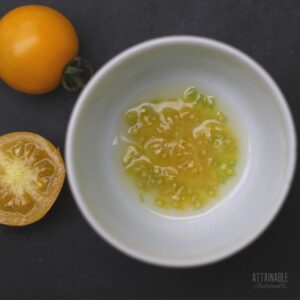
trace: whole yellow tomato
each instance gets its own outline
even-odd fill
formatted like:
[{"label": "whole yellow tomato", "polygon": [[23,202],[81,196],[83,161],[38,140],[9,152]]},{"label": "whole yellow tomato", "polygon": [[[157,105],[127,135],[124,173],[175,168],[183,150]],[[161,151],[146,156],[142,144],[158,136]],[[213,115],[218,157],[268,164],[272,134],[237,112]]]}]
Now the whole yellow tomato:
[{"label": "whole yellow tomato", "polygon": [[35,94],[40,94],[48,92],[54,89],[60,84],[64,68],[69,62],[77,56],[79,48],[79,39],[73,26],[67,18],[57,11],[49,7],[38,5],[25,5],[12,10],[5,15],[0,21],[0,78],[13,88],[24,93]]}]

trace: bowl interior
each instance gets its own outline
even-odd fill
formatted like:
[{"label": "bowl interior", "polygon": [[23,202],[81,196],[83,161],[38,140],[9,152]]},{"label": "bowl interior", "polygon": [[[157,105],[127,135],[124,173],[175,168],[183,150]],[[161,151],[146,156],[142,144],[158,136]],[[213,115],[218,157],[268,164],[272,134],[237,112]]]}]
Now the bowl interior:
[{"label": "bowl interior", "polygon": [[[254,239],[270,222],[280,207],[291,180],[295,158],[295,138],[289,112],[281,94],[273,82],[263,70],[241,53],[222,44],[199,38],[169,38],[148,43],[134,48],[122,54],[109,63],[97,73],[81,95],[72,115],[67,140],[67,161],[70,183],[76,199],[85,216],[92,225],[103,237],[123,251],[142,260],[163,265],[183,266],[208,263],[233,253]],[[239,179],[223,204],[198,217],[180,219],[164,218],[147,210],[137,199],[136,190],[124,181],[120,168],[113,150],[112,144],[125,109],[147,97],[163,96],[193,85],[215,96],[218,102],[237,125],[240,131],[244,147],[243,152],[244,160]]]}]

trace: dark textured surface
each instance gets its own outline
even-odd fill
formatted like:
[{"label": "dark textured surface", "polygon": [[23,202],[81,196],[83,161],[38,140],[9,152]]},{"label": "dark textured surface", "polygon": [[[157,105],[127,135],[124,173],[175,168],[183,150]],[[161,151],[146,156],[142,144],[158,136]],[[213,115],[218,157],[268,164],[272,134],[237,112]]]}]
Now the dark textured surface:
[{"label": "dark textured surface", "polygon": [[[181,270],[164,269],[143,264],[127,257],[113,249],[90,229],[76,207],[66,182],[60,197],[54,207],[43,220],[29,227],[17,231],[0,225],[0,298],[53,298],[96,298],[101,299],[116,298],[141,299],[150,298],[163,299],[239,298],[300,299],[299,274],[300,268],[299,213],[300,187],[295,184],[300,179],[297,172],[294,185],[284,207],[270,228],[253,244],[245,250],[231,258],[219,263],[205,267]],[[276,80],[286,96],[298,127],[300,118],[299,96],[300,92],[300,1],[272,1],[222,0],[216,1],[122,0],[16,1],[0,0],[0,15],[21,4],[36,3],[49,5],[59,10],[71,19],[79,34],[81,43],[81,55],[89,59],[96,69],[118,52],[134,44],[150,38],[173,34],[191,34],[211,37],[228,43],[244,51],[264,66]],[[0,81],[0,134],[12,131],[31,131],[41,134],[63,149],[67,122],[77,95],[64,92],[61,88],[44,96],[29,96],[15,92]],[[288,272],[288,289],[255,289],[252,280],[252,272]]]}]

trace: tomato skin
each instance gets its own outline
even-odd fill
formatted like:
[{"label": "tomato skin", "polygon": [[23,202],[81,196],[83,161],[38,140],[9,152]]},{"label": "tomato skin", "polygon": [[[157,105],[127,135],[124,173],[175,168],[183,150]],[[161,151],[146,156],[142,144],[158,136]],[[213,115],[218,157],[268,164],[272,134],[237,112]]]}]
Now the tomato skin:
[{"label": "tomato skin", "polygon": [[46,93],[54,89],[60,84],[63,71],[66,64],[77,56],[79,48],[79,42],[78,37],[74,28],[70,21],[60,13],[49,7],[38,5],[25,5],[12,10],[5,15],[0,21],[0,78],[13,88],[21,92],[32,94],[39,94]]}]

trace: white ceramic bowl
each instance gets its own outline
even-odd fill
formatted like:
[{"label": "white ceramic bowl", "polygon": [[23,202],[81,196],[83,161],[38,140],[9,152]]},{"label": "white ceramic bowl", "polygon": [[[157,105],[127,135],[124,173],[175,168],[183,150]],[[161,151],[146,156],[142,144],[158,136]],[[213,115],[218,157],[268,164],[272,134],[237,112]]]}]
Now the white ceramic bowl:
[{"label": "white ceramic bowl", "polygon": [[[82,92],[74,108],[69,125],[66,142],[66,159],[69,182],[75,199],[83,215],[96,232],[112,245],[123,252],[137,259],[153,264],[176,267],[197,266],[211,263],[232,255],[246,246],[261,234],[275,217],[283,203],[291,183],[295,167],[296,153],[296,139],[292,118],[285,100],[279,89],[270,76],[253,60],[239,51],[225,44],[205,38],[184,36],[175,36],[151,40],[128,49],[111,60],[97,72]],[[229,194],[214,207],[196,217],[176,219],[163,217],[149,211],[137,200],[136,191],[128,187],[120,178],[122,176],[112,150],[112,142],[117,131],[117,124],[126,108],[139,98],[152,92],[152,96],[171,87],[175,89],[195,85],[217,96],[217,100],[224,109],[228,109],[242,131],[244,150],[240,177]]]}]

